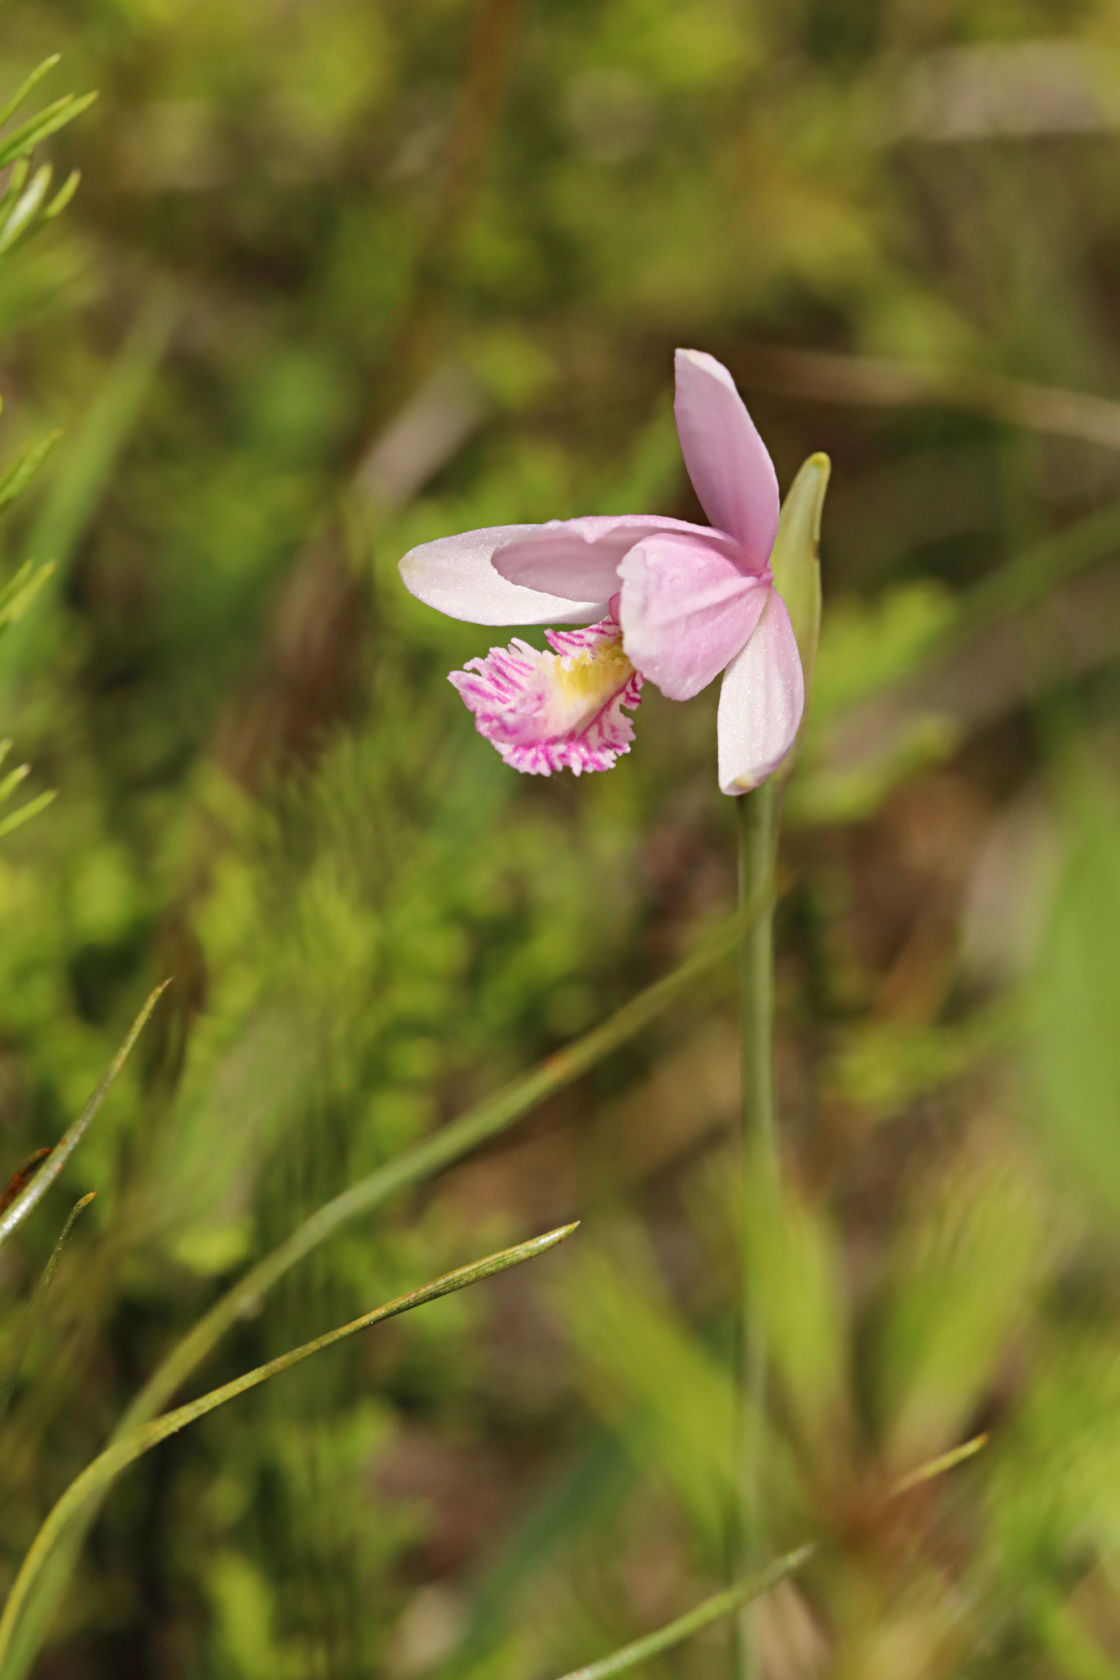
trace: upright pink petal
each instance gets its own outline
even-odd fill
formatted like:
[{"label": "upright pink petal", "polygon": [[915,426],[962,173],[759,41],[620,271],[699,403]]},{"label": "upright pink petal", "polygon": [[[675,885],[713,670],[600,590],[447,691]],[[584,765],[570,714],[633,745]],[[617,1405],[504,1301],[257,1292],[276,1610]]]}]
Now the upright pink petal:
[{"label": "upright pink petal", "polygon": [[712,524],[738,539],[752,568],[761,571],[768,561],[778,527],[779,493],[773,464],[727,369],[710,354],[679,348],[675,357],[676,390],[675,413],[682,452],[692,484]]},{"label": "upright pink petal", "polygon": [[612,619],[584,629],[545,632],[553,652],[537,650],[518,638],[506,649],[493,648],[485,659],[474,659],[449,679],[475,717],[476,727],[511,766],[523,772],[546,775],[565,768],[577,774],[610,769],[633,740],[633,726],[623,709],[637,706],[643,681],[622,650],[620,629]]},{"label": "upright pink petal", "polygon": [[637,542],[657,533],[687,534],[721,543],[731,554],[735,545],[705,527],[663,516],[629,515],[625,516],[584,516],[527,528],[525,534],[500,547],[493,555],[494,569],[510,582],[574,599],[607,599],[616,592],[619,561]]},{"label": "upright pink petal", "polygon": [[719,786],[725,794],[743,794],[759,784],[777,767],[794,742],[803,712],[804,690],[802,667],[788,611],[776,590],[768,588],[766,603],[753,635],[729,666],[722,685],[717,720]]},{"label": "upright pink petal", "polygon": [[618,569],[622,584],[619,615],[626,652],[633,664],[671,700],[687,700],[709,684],[749,640],[765,604],[769,587],[757,577],[745,572],[717,546],[695,535],[661,534],[641,540],[624,557]]},{"label": "upright pink petal", "polygon": [[498,550],[553,528],[540,525],[517,525],[476,530],[439,539],[411,549],[400,562],[400,576],[410,592],[426,604],[453,618],[486,625],[504,625],[589,622],[603,617],[614,584],[600,596],[579,597],[551,594],[510,581],[495,569],[492,559]]}]

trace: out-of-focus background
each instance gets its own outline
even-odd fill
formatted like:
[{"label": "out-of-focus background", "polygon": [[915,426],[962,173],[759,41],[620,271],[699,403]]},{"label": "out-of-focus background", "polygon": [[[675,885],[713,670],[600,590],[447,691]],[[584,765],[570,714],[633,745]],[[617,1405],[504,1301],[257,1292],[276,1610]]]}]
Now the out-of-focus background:
[{"label": "out-of-focus background", "polygon": [[[28,555],[57,561],[56,579],[0,645],[1,729],[58,801],[0,849],[0,1178],[76,1114],[153,981],[176,979],[120,1086],[57,1190],[3,1253],[6,1340],[73,1198],[95,1188],[40,1318],[0,1446],[3,1569],[8,1579],[54,1497],[100,1446],[144,1376],[221,1289],[319,1203],[598,1021],[693,950],[734,905],[734,808],[714,788],[714,692],[678,707],[646,689],[633,752],[609,777],[520,779],[477,736],[444,675],[499,637],[429,614],[400,589],[395,563],[414,542],[481,524],[641,509],[698,518],[670,422],[672,347],[704,347],[732,369],[787,483],[810,450],[834,459],[824,530],[825,630],[806,751],[787,798],[778,980],[787,1218],[756,1238],[775,1351],[766,1485],[774,1547],[825,1534],[820,1561],[766,1603],[759,1633],[768,1680],[1113,1675],[1120,1660],[1120,1291],[1120,833],[1115,810],[1120,584],[1120,10],[1104,0],[10,0],[3,13],[4,87],[59,51],[48,93],[100,89],[99,103],[40,153],[84,178],[66,214],[0,269],[0,459],[57,425],[65,438],[3,528],[4,576]],[[36,1671],[47,1680],[542,1680],[654,1626],[719,1584],[730,1456],[736,1075],[733,975],[726,967],[495,1146],[333,1239],[235,1330],[186,1390],[193,1394],[454,1264],[578,1214],[583,1228],[559,1253],[340,1348],[173,1439],[120,1480],[89,1537]],[[991,1445],[952,1477],[889,1502],[894,1478],[984,1428]],[[702,1680],[729,1672],[725,1628],[648,1670]]]}]

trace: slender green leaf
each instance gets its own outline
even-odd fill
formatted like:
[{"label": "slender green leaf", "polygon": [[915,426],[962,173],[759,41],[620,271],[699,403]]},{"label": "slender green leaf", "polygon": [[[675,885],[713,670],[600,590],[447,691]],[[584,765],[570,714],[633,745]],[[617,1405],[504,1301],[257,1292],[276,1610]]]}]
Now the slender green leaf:
[{"label": "slender green leaf", "polygon": [[1114,1229],[1120,1205],[1120,1133],[1115,1122],[1120,1088],[1120,1036],[1116,1033],[1115,1004],[1120,977],[1120,809],[1110,779],[1089,762],[1067,769],[1058,807],[1061,850],[1057,875],[1041,928],[1028,1005],[1030,1031],[1025,1062],[1029,1108],[1054,1173],[1067,1190],[1077,1192],[1085,1208]]},{"label": "slender green leaf", "polygon": [[56,101],[0,140],[0,168],[28,154],[44,139],[72,121],[89,107],[98,96],[95,92],[80,97],[68,95]]},{"label": "slender green leaf", "polygon": [[15,92],[0,109],[0,126],[6,123],[44,77],[59,63],[61,55],[56,53],[47,57],[33,70]]},{"label": "slender green leaf", "polygon": [[56,429],[35,443],[26,445],[19,453],[13,463],[0,477],[0,510],[6,507],[19,496],[38,470],[61,436],[61,432]]},{"label": "slender green leaf", "polygon": [[568,1673],[562,1680],[605,1680],[659,1656],[771,1590],[803,1567],[817,1549],[816,1544],[806,1544],[775,1560],[761,1571],[712,1596],[661,1628],[617,1650],[606,1657]]},{"label": "slender green leaf", "polygon": [[0,840],[10,834],[37,815],[54,801],[57,796],[57,790],[50,789],[35,797],[17,810],[0,820]]},{"label": "slender green leaf", "polygon": [[51,220],[58,216],[73,198],[81,179],[81,170],[73,169],[43,213],[43,221]]},{"label": "slender green leaf", "polygon": [[84,420],[59,455],[27,546],[64,566],[90,520],[148,396],[171,331],[173,315],[166,305],[158,301],[147,310],[133,329],[104,380]]},{"label": "slender green leaf", "polygon": [[5,218],[10,208],[19,197],[30,171],[30,161],[22,158],[12,165],[4,192],[0,199],[0,220]]},{"label": "slender green leaf", "polygon": [[[0,780],[0,803],[5,802],[17,788],[23,783],[30,771],[30,766],[26,764],[21,764],[11,771]],[[0,746],[0,756],[5,756],[11,745],[11,741],[5,741]]]},{"label": "slender green leaf", "polygon": [[6,1414],[14,1387],[38,1317],[58,1267],[59,1261],[80,1216],[95,1198],[96,1192],[89,1192],[74,1205],[56,1242],[26,1311],[10,1355],[8,1372],[0,1382],[0,1422]]},{"label": "slender green leaf", "polygon": [[0,256],[9,251],[29,231],[48,194],[53,174],[50,165],[44,164],[35,173],[26,189],[17,200],[0,228]]},{"label": "slender green leaf", "polygon": [[731,921],[687,962],[628,1001],[606,1021],[420,1143],[351,1186],[316,1211],[277,1248],[258,1262],[209,1310],[158,1367],[122,1418],[120,1430],[131,1430],[159,1410],[238,1319],[257,1308],[264,1297],[292,1267],[340,1229],[402,1191],[433,1176],[521,1120],[545,1098],[568,1085],[659,1016],[702,976],[728,957],[736,945],[738,921]]},{"label": "slender green leaf", "polygon": [[68,1526],[87,1502],[104,1492],[126,1467],[165,1439],[219,1407],[355,1333],[502,1272],[553,1249],[578,1227],[576,1221],[529,1241],[501,1251],[438,1278],[288,1352],[153,1421],[150,1425],[110,1445],[69,1485],[46,1518],[26,1556],[10,1592],[0,1622],[0,1676],[6,1672],[14,1630],[43,1565]]},{"label": "slender green leaf", "polygon": [[[161,1362],[124,1412],[113,1438],[122,1440],[154,1417],[240,1318],[254,1311],[283,1276],[336,1232],[399,1193],[435,1175],[520,1121],[547,1097],[567,1086],[662,1014],[704,975],[726,960],[737,946],[740,922],[737,917],[728,920],[697,953],[671,973],[633,997],[603,1023],[434,1134],[347,1189],[311,1215],[279,1247],[261,1259],[218,1300]],[[58,1551],[35,1599],[33,1631],[21,1633],[15,1674],[24,1674],[49,1623],[50,1607],[65,1582],[82,1534],[72,1532]],[[80,1524],[91,1522],[96,1510],[96,1498],[91,1496]],[[746,913],[761,914],[761,904]]]},{"label": "slender green leaf", "polygon": [[[603,1680],[657,1657],[768,1592],[801,1569],[821,1549],[819,1540],[802,1545],[769,1563],[764,1569],[713,1595],[668,1624],[594,1662],[566,1674],[561,1680]],[[887,1496],[890,1501],[902,1497],[905,1493],[940,1476],[976,1455],[990,1439],[985,1433],[925,1463],[895,1483]]]},{"label": "slender green leaf", "polygon": [[[53,801],[56,796],[56,790],[48,790],[33,798],[17,810],[0,819],[0,839],[24,824]],[[4,804],[25,781],[30,772],[29,764],[20,764],[0,779],[0,805]],[[0,741],[0,764],[6,758],[12,744],[10,740]]]},{"label": "slender green leaf", "polygon": [[159,998],[170,982],[166,980],[152,991],[101,1081],[78,1117],[68,1129],[39,1173],[0,1217],[0,1247],[8,1239],[57,1178],[100,1109],[112,1085],[131,1053]]}]

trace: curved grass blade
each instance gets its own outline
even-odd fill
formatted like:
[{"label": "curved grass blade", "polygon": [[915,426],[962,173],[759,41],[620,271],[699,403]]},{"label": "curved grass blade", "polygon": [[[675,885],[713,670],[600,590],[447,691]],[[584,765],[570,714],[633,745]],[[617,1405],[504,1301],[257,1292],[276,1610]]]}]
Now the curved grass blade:
[{"label": "curved grass blade", "polygon": [[[238,1319],[256,1309],[282,1276],[337,1231],[400,1192],[435,1175],[519,1121],[547,1097],[565,1087],[654,1020],[701,976],[731,955],[736,945],[736,922],[730,921],[703,948],[671,973],[639,993],[606,1020],[520,1078],[336,1196],[308,1218],[281,1245],[254,1265],[191,1329],[150,1377],[122,1418],[118,1432],[133,1429],[164,1406],[177,1389]],[[748,906],[747,916],[759,914],[761,906]]]},{"label": "curved grass blade", "polygon": [[64,1491],[44,1522],[24,1559],[0,1618],[0,1674],[5,1673],[16,1626],[50,1552],[88,1501],[104,1493],[116,1476],[151,1448],[220,1406],[358,1332],[509,1269],[554,1248],[578,1227],[575,1221],[529,1241],[498,1252],[449,1273],[358,1318],[288,1352],[157,1419],[144,1428],[108,1446]]},{"label": "curved grass blade", "polygon": [[57,790],[51,789],[37,796],[0,821],[0,840],[31,819],[53,802],[57,795]]},{"label": "curved grass blade", "polygon": [[25,157],[45,138],[62,128],[86,110],[98,97],[94,92],[83,96],[67,95],[52,103],[0,140],[0,168],[19,158]]},{"label": "curved grass blade", "polygon": [[111,1086],[124,1065],[159,998],[170,982],[166,980],[150,994],[104,1076],[82,1111],[53,1150],[42,1168],[0,1217],[0,1247],[55,1181],[100,1109]]},{"label": "curved grass blade", "polygon": [[7,183],[4,191],[0,198],[0,220],[4,217],[15,202],[23,188],[30,171],[30,162],[26,159],[19,159],[11,166]]},{"label": "curved grass blade", "polygon": [[49,56],[34,69],[0,109],[0,126],[6,123],[44,77],[59,63],[61,55],[56,53]]},{"label": "curved grass blade", "polygon": [[760,1572],[712,1596],[658,1630],[616,1650],[608,1656],[564,1675],[563,1680],[605,1680],[662,1654],[766,1593],[800,1569],[818,1549],[814,1542],[802,1546],[775,1560]]},{"label": "curved grass blade", "polygon": [[[0,838],[4,837],[50,804],[56,796],[56,790],[48,790],[29,801],[13,813],[0,820]],[[30,764],[21,764],[0,778],[0,805],[4,804],[22,784],[30,773]],[[0,765],[5,760],[13,742],[9,739],[0,741]],[[0,604],[0,629],[3,624],[3,608]]]},{"label": "curved grass blade", "polygon": [[[703,1600],[699,1605],[655,1631],[586,1666],[569,1672],[561,1680],[605,1680],[664,1653],[712,1624],[735,1613],[801,1569],[821,1548],[821,1541],[808,1542],[769,1563],[764,1569]],[[978,1453],[990,1440],[986,1432],[927,1462],[894,1483],[887,1495],[888,1502],[901,1497],[907,1492],[942,1475]]]},{"label": "curved grass blade", "polygon": [[77,169],[73,169],[43,213],[43,221],[53,220],[63,211],[73,198],[81,181],[81,172]]},{"label": "curved grass blade", "polygon": [[48,555],[62,570],[67,565],[98,506],[122,453],[133,433],[149,397],[173,331],[177,313],[166,297],[157,296],[139,317],[106,374],[80,426],[68,438],[56,461],[26,544],[32,554]]},{"label": "curved grass blade", "polygon": [[[161,1362],[121,1417],[112,1440],[120,1441],[155,1416],[240,1318],[253,1312],[282,1276],[336,1232],[404,1190],[435,1175],[517,1123],[546,1098],[565,1087],[653,1021],[697,981],[730,957],[737,944],[740,921],[732,917],[691,957],[672,972],[633,997],[603,1023],[428,1138],[339,1194],[309,1217],[280,1246],[258,1262],[213,1305]],[[33,1660],[56,1595],[61,1591],[86,1525],[95,1516],[96,1496],[91,1497],[84,1512],[54,1556],[35,1600],[32,1632],[21,1634],[17,1661],[8,1665],[13,1678],[24,1675]],[[747,906],[746,916],[762,914],[763,904]]]},{"label": "curved grass blade", "polygon": [[6,1415],[16,1381],[30,1342],[35,1323],[52,1282],[62,1255],[79,1217],[95,1198],[96,1192],[89,1192],[74,1205],[38,1282],[16,1337],[7,1374],[0,1383],[0,1423]]},{"label": "curved grass blade", "polygon": [[[0,478],[0,509],[4,508],[20,494],[61,436],[61,430],[55,429],[38,442],[24,447],[17,456],[11,467]],[[21,571],[30,571],[30,562]]]},{"label": "curved grass blade", "polygon": [[895,1498],[946,1473],[974,1456],[988,1444],[990,1437],[989,1432],[982,1432],[964,1443],[923,1464],[897,1481],[891,1489],[890,1498]]}]

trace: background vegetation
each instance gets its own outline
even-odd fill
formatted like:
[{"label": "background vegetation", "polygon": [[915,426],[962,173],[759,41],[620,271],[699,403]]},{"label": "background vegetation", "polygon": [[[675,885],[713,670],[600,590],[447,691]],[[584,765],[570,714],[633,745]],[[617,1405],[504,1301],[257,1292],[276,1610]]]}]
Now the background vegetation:
[{"label": "background vegetation", "polygon": [[[397,584],[396,559],[414,541],[479,524],[644,508],[695,518],[668,410],[673,345],[708,348],[733,369],[787,482],[812,448],[834,457],[825,539],[825,630],[809,741],[787,802],[779,977],[787,1219],[755,1232],[776,1354],[767,1488],[776,1548],[820,1532],[834,1543],[762,1612],[767,1676],[1104,1678],[1120,1663],[1117,1215],[1120,1210],[1120,881],[1115,772],[1120,603],[1120,12],[1105,0],[7,0],[3,82],[62,52],[43,97],[98,88],[99,102],[36,153],[84,179],[66,213],[0,264],[0,460],[61,427],[64,438],[2,525],[4,579],[30,555],[57,570],[0,644],[1,727],[54,805],[1,841],[0,1156],[9,1168],[65,1130],[154,982],[175,983],[65,1183],[98,1194],[65,1255],[3,1427],[1,1566],[10,1577],[54,1497],[98,1449],[147,1374],[221,1289],[314,1207],[602,1018],[697,947],[733,905],[733,806],[714,791],[714,695],[678,708],[647,692],[634,751],[610,777],[540,782],[506,772],[444,682],[490,635],[425,613]],[[730,1447],[735,1035],[732,974],[715,966],[658,1021],[486,1151],[333,1237],[225,1340],[192,1394],[469,1257],[580,1215],[582,1231],[557,1254],[323,1356],[164,1445],[115,1487],[54,1616],[41,1676],[232,1680],[526,1680],[583,1662],[689,1605],[719,1581]],[[70,1206],[57,1190],[3,1253],[7,1341]],[[952,1477],[888,1503],[894,1478],[984,1427],[992,1444]],[[724,1629],[659,1665],[690,1680],[728,1672]]]}]

